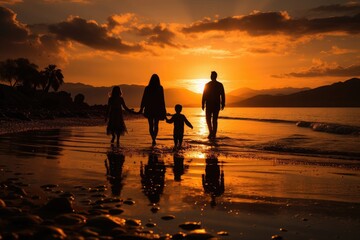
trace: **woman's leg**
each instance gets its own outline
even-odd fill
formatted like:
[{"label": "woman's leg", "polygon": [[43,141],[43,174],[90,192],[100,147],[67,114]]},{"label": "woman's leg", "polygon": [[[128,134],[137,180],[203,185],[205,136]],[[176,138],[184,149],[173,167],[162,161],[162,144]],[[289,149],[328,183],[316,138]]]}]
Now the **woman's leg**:
[{"label": "woman's leg", "polygon": [[120,134],[118,132],[116,136],[117,138],[117,144],[119,145]]},{"label": "woman's leg", "polygon": [[155,117],[154,122],[154,135],[156,140],[157,134],[158,136],[158,131],[159,119],[156,119]]},{"label": "woman's leg", "polygon": [[154,131],[154,119],[152,118],[148,118],[149,128],[149,132],[151,136],[153,143],[153,145],[155,140]]}]

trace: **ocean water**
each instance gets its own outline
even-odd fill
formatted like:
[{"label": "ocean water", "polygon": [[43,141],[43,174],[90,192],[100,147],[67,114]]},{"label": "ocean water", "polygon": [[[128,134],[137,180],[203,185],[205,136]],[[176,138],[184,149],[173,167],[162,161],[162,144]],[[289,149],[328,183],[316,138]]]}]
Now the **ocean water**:
[{"label": "ocean water", "polygon": [[[227,231],[229,236],[217,236],[222,239],[270,239],[272,235],[279,234],[288,239],[331,239],[337,236],[343,239],[356,239],[360,232],[360,137],[357,131],[360,126],[360,108],[229,108],[220,112],[218,139],[209,142],[204,112],[194,108],[184,108],[183,112],[195,128],[185,128],[183,150],[173,152],[172,125],[161,121],[157,145],[152,148],[146,119],[126,120],[128,134],[122,137],[119,147],[110,144],[110,137],[105,134],[105,126],[89,127],[77,127],[20,133],[0,136],[0,155],[2,167],[15,166],[14,173],[18,173],[34,187],[52,183],[58,184],[66,191],[78,192],[74,186],[94,187],[100,185],[107,185],[106,195],[127,199],[131,198],[136,202],[134,206],[124,206],[123,216],[142,220],[144,226],[149,220],[158,224],[153,231],[161,234],[178,232],[180,223],[199,220],[207,231],[216,236],[218,231]],[[324,123],[321,128],[299,127],[295,124],[300,121],[311,123]],[[75,201],[81,209],[81,201],[90,197],[79,194]],[[164,221],[160,217],[169,214],[177,216],[173,221]],[[150,210],[153,206],[161,208],[156,214]]]}]

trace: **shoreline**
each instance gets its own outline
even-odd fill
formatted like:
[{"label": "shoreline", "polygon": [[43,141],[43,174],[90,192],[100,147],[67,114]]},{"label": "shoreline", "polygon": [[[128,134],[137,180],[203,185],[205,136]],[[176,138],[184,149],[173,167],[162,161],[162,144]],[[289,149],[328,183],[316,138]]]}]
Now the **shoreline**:
[{"label": "shoreline", "polygon": [[[103,117],[94,117],[85,118],[77,117],[60,118],[50,119],[38,119],[29,121],[14,119],[8,119],[4,120],[4,119],[0,120],[0,135],[11,134],[22,132],[40,130],[58,129],[59,128],[83,126],[106,126],[106,122],[105,122]],[[124,115],[124,121],[135,119],[138,117],[134,116]]]},{"label": "shoreline", "polygon": [[39,120],[25,121],[19,120],[11,121],[7,120],[3,121],[0,121],[0,135],[11,134],[21,132],[39,130],[43,130],[61,128],[67,127],[86,126],[98,126],[106,124],[103,118],[57,118],[59,119],[48,120],[50,119],[44,120]]}]

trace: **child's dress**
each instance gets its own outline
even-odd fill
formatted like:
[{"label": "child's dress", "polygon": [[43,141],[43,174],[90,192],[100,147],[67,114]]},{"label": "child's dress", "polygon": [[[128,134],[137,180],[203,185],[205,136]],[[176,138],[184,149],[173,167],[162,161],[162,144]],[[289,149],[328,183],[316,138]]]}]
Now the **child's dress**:
[{"label": "child's dress", "polygon": [[123,117],[122,105],[126,108],[127,108],[122,97],[110,97],[108,101],[108,118],[107,133],[108,135],[114,133],[114,134],[123,135],[127,132],[126,126]]}]

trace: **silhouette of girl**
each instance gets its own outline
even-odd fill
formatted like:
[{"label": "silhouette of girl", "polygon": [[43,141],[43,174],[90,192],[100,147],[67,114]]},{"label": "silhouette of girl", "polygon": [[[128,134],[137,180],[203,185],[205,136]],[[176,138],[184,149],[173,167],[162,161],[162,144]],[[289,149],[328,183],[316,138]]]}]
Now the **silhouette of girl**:
[{"label": "silhouette of girl", "polygon": [[141,105],[139,112],[140,113],[144,112],[144,116],[148,119],[149,127],[149,131],[152,138],[152,144],[156,146],[156,139],[158,132],[158,125],[160,120],[164,120],[166,117],[166,113],[163,87],[160,84],[160,80],[158,74],[153,74],[149,82],[148,86],[145,87],[144,93],[142,98]]},{"label": "silhouette of girl", "polygon": [[133,110],[129,109],[126,105],[123,98],[122,97],[122,93],[120,87],[117,86],[113,87],[111,95],[108,100],[107,113],[106,111],[105,121],[109,120],[107,126],[107,135],[111,134],[112,136],[111,143],[113,143],[115,139],[115,134],[117,139],[117,144],[119,144],[119,141],[120,135],[124,135],[127,131],[126,126],[124,122],[122,111],[122,108],[131,113],[134,113]]}]

